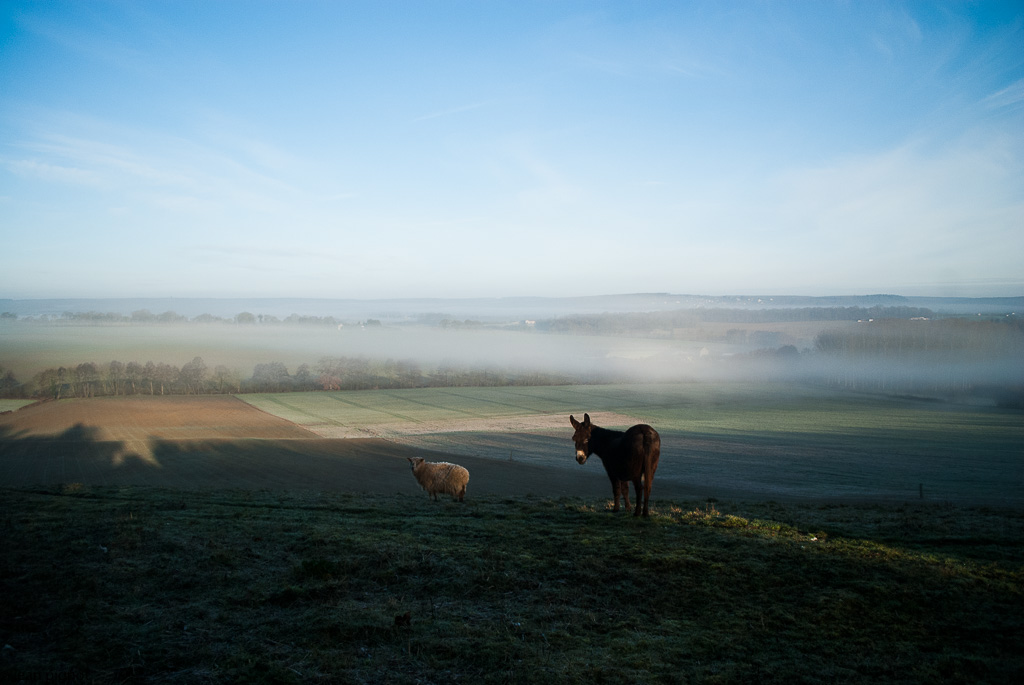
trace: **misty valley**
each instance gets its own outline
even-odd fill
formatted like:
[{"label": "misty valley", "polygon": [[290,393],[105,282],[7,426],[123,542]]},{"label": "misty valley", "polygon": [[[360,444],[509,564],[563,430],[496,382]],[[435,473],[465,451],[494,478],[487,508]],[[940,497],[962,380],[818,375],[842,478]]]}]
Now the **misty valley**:
[{"label": "misty valley", "polygon": [[[648,311],[581,311],[545,317],[508,319],[511,310],[463,309],[464,318],[391,303],[349,310],[379,315],[356,319],[332,315],[243,312],[230,316],[137,310],[127,313],[65,310],[58,314],[0,314],[0,397],[30,399],[141,394],[155,395],[648,382],[725,381],[803,382],[843,389],[1019,408],[1024,402],[1024,326],[1012,297],[1001,303],[952,301],[933,309],[907,298],[822,302],[823,298],[764,306],[765,298],[745,299],[740,306],[706,306],[672,310],[670,295]],[[532,306],[541,313],[559,311],[552,303]],[[271,312],[290,303],[261,303]],[[620,307],[655,304],[650,301],[616,304]],[[970,316],[962,314],[973,304],[982,311]]]}]

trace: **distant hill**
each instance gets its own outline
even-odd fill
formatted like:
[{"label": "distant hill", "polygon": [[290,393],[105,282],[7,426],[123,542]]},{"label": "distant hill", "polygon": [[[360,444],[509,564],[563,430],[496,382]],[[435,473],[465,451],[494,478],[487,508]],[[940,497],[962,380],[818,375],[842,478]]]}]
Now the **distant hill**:
[{"label": "distant hill", "polygon": [[143,310],[158,314],[170,311],[192,319],[203,314],[226,318],[245,312],[286,318],[290,315],[332,317],[342,320],[378,319],[387,322],[413,321],[424,318],[471,318],[483,321],[505,321],[588,314],[668,311],[705,308],[731,308],[752,309],[775,308],[904,306],[927,308],[939,313],[960,314],[1024,313],[1024,297],[963,298],[910,297],[893,294],[883,294],[817,297],[813,296],[723,295],[718,296],[664,293],[638,293],[584,297],[434,298],[384,299],[373,300],[312,298],[218,298],[0,299],[0,313],[11,313],[19,317],[60,316],[65,313],[109,312],[124,316]]}]

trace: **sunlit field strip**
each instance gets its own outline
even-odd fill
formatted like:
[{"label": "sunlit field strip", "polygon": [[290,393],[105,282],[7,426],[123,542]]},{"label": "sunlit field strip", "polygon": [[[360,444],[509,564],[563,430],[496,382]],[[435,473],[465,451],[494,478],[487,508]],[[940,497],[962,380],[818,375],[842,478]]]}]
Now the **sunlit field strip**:
[{"label": "sunlit field strip", "polygon": [[[239,396],[254,406],[301,425],[369,425],[399,421],[419,422],[474,418],[488,419],[581,411],[581,398],[573,387],[544,387],[525,392],[521,389],[489,388],[456,388],[288,394],[285,399],[273,394],[253,394]],[[614,402],[602,402],[601,406],[614,406]]]},{"label": "sunlit field strip", "polygon": [[817,437],[885,443],[894,440],[911,440],[940,447],[1012,452],[1024,443],[1024,423],[1019,412],[834,392],[815,387],[746,383],[730,384],[690,383],[682,384],[476,388],[450,388],[273,395],[245,395],[241,398],[264,410],[304,426],[326,425],[365,426],[399,422],[424,422],[474,418],[492,419],[505,417],[605,411],[621,413],[649,422],[662,431],[740,438],[779,435]]},{"label": "sunlit field strip", "polygon": [[479,418],[485,416],[479,411],[474,411],[458,406],[452,406],[452,402],[445,402],[446,398],[436,393],[429,396],[430,401],[418,398],[411,394],[406,393],[399,396],[393,394],[397,391],[382,391],[383,393],[394,395],[395,399],[424,408],[428,411],[434,412],[440,409],[449,412],[453,418]]},{"label": "sunlit field strip", "polygon": [[249,397],[245,398],[250,404],[270,413],[300,425],[316,425],[329,424],[340,425],[336,417],[336,412],[322,412],[319,405],[327,406],[330,399],[326,397],[319,398],[305,394],[269,394],[257,396],[251,396],[252,402]]},{"label": "sunlit field strip", "polygon": [[480,416],[490,418],[505,416],[555,413],[565,408],[569,390],[563,387],[543,388],[458,388],[440,389],[436,392],[447,394],[452,400],[459,400],[466,406],[472,406],[474,413]]},{"label": "sunlit field strip", "polygon": [[6,399],[0,399],[0,412],[15,411],[34,402],[36,400]]},{"label": "sunlit field strip", "polygon": [[477,388],[445,388],[426,390],[430,393],[446,393],[470,402],[483,403],[476,406],[475,410],[484,415],[490,417],[542,414],[578,413],[598,411],[623,412],[634,408],[651,406],[651,396],[645,397],[642,388],[655,390],[661,386],[654,385],[648,386],[608,385],[604,386],[574,385],[570,386],[556,386]]},{"label": "sunlit field strip", "polygon": [[447,405],[463,412],[470,413],[483,418],[490,418],[512,414],[530,413],[544,413],[542,409],[537,408],[529,399],[521,396],[513,396],[509,388],[507,393],[496,393],[494,388],[440,388],[435,390],[437,397],[443,398]]},{"label": "sunlit field strip", "polygon": [[665,386],[548,386],[527,388],[451,388],[323,393],[297,393],[285,395],[243,395],[243,399],[265,410],[302,425],[330,424],[347,425],[403,421],[434,421],[477,417],[482,418],[579,413],[590,411],[628,412],[639,410],[665,420],[667,429],[686,420],[679,410],[701,400],[700,395],[687,386],[678,386],[674,392],[667,391]]}]

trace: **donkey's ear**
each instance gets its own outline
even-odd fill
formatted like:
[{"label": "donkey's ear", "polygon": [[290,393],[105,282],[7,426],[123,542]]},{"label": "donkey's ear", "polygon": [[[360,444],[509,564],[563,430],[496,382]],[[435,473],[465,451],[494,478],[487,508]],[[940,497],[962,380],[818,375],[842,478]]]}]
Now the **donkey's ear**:
[{"label": "donkey's ear", "polygon": [[587,426],[591,425],[591,421],[588,413],[585,413],[584,417],[583,426]]},{"label": "donkey's ear", "polygon": [[580,424],[577,420],[575,420],[574,416],[570,415],[570,421],[571,425],[575,428],[579,428]]}]

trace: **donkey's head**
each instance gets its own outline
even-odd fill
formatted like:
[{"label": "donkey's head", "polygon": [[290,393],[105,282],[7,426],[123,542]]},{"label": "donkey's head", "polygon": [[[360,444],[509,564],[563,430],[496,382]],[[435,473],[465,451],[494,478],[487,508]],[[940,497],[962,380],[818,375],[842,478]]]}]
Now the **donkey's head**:
[{"label": "donkey's head", "polygon": [[585,463],[592,452],[589,444],[592,428],[592,424],[589,415],[585,413],[583,422],[578,422],[571,414],[570,421],[575,430],[573,438],[576,449],[576,461],[581,465]]}]

